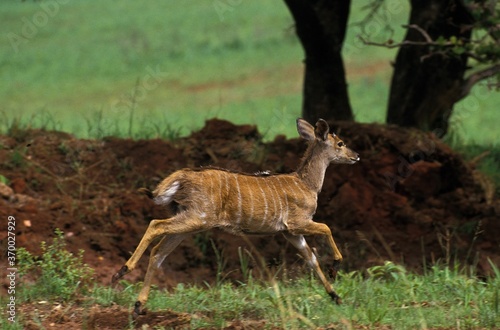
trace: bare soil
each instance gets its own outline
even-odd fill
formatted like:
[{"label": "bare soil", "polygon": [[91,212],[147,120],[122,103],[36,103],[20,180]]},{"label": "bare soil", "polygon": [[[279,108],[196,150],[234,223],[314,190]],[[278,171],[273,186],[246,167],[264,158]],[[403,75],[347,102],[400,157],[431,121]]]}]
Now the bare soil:
[{"label": "bare soil", "polygon": [[[169,210],[155,206],[147,197],[136,192],[141,187],[153,188],[163,178],[178,169],[186,167],[213,166],[248,172],[268,170],[275,173],[291,172],[296,168],[305,149],[305,141],[278,136],[273,142],[264,142],[256,127],[247,125],[238,126],[226,121],[214,119],[206,122],[205,127],[187,137],[172,142],[160,140],[133,140],[110,137],[99,140],[83,140],[66,133],[40,130],[15,131],[9,136],[0,136],[0,174],[9,179],[8,185],[0,184],[0,216],[5,222],[8,216],[16,216],[17,247],[22,246],[35,253],[39,253],[40,242],[50,240],[56,228],[63,229],[70,251],[85,250],[85,262],[96,270],[96,281],[108,286],[111,277],[124,263],[134,250],[151,220],[169,217]],[[390,259],[416,271],[421,271],[425,260],[429,264],[441,260],[475,265],[480,274],[489,274],[491,269],[488,259],[500,266],[500,245],[497,238],[500,233],[500,202],[491,183],[460,156],[432,135],[414,130],[381,125],[338,122],[331,125],[350,147],[360,153],[361,161],[354,165],[330,165],[321,191],[315,220],[329,225],[344,256],[342,268],[348,271],[364,269]],[[217,274],[217,260],[211,241],[221,251],[227,263],[225,273],[229,280],[242,280],[238,250],[240,246],[250,251],[256,260],[265,260],[266,267],[271,270],[284,263],[289,274],[302,267],[302,261],[281,236],[259,236],[243,239],[218,231],[196,234],[181,244],[164,263],[164,272],[158,275],[157,282],[163,287],[171,287],[180,282],[192,283],[213,282]],[[97,329],[123,328],[118,325],[105,325],[104,313],[117,322],[128,322],[128,312],[119,307],[105,308],[94,306],[90,311],[82,312],[78,320],[53,320],[51,312],[43,321],[66,328],[79,327],[83,320]],[[151,313],[146,322],[149,326],[184,327],[190,316],[171,311],[162,313]],[[316,249],[326,270],[332,262],[325,240],[319,237],[312,237],[308,240]],[[142,280],[147,262],[147,253],[137,270],[125,277],[131,281]],[[6,255],[6,225],[0,228],[2,264]],[[264,273],[259,262],[253,262],[254,274]],[[26,313],[36,307],[25,305]]]}]

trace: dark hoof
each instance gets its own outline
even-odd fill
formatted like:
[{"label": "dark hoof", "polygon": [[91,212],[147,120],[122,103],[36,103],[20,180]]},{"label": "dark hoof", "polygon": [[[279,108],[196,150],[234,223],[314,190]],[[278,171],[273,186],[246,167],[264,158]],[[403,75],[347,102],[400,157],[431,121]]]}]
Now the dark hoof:
[{"label": "dark hoof", "polygon": [[133,314],[134,318],[139,316],[141,315],[145,315],[146,313],[146,311],[145,310],[141,310],[141,305],[143,304],[139,301],[136,301],[135,305],[134,306],[134,310]]},{"label": "dark hoof", "polygon": [[342,304],[342,300],[341,299],[335,292],[332,292],[328,294],[330,295],[330,296],[334,302],[338,305]]},{"label": "dark hoof", "polygon": [[328,273],[330,277],[332,280],[336,280],[337,275],[338,271],[333,267],[331,268],[330,268]]},{"label": "dark hoof", "polygon": [[111,283],[114,283],[125,275],[128,271],[128,267],[126,266],[122,266],[122,268],[115,274],[112,277]]}]

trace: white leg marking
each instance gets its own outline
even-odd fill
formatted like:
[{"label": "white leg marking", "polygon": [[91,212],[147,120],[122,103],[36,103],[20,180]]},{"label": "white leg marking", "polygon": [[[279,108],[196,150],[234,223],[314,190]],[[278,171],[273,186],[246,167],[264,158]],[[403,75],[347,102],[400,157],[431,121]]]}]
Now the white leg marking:
[{"label": "white leg marking", "polygon": [[303,235],[302,235],[294,237],[293,235],[289,240],[304,256],[309,256],[310,254],[310,259],[306,260],[310,267],[315,268],[315,267],[319,267],[319,264],[315,255],[309,247]]},{"label": "white leg marking", "polygon": [[186,235],[182,234],[178,234],[177,235],[173,235],[170,237],[165,239],[167,240],[163,243],[163,244],[159,249],[156,256],[154,257],[157,257],[156,263],[156,267],[159,268],[165,259],[180,243],[185,237]]},{"label": "white leg marking", "polygon": [[303,248],[305,248],[307,245],[307,243],[304,237],[305,236],[300,236],[299,238],[298,247]]},{"label": "white leg marking", "polygon": [[157,260],[156,267],[159,268],[161,267],[161,265],[167,256],[167,254],[162,254],[164,255],[159,256]]},{"label": "white leg marking", "polygon": [[315,255],[311,250],[311,258],[309,263],[311,267],[319,266],[319,264]]}]

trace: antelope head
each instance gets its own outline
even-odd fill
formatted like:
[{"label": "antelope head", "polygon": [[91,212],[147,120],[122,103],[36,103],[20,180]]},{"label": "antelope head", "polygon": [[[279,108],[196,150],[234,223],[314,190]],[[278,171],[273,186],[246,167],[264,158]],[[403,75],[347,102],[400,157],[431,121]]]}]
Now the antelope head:
[{"label": "antelope head", "polygon": [[328,124],[325,120],[321,119],[318,120],[315,128],[305,120],[299,118],[297,121],[297,128],[299,135],[310,143],[308,150],[313,153],[321,153],[321,158],[325,159],[329,163],[352,164],[360,160],[359,155],[355,152],[347,147],[345,143],[336,135],[333,133],[329,133],[330,129]]}]

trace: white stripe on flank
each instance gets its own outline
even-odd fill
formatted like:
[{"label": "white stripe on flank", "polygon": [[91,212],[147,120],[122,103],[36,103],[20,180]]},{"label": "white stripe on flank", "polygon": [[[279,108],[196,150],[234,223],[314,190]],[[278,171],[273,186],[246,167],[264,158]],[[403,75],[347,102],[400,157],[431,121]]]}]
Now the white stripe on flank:
[{"label": "white stripe on flank", "polygon": [[[271,215],[271,219],[269,220],[273,220],[274,217],[276,217],[277,209],[276,200],[273,193],[271,188],[270,187],[267,178],[264,182],[266,183],[266,187],[268,188],[264,189],[269,192],[272,196],[271,196],[273,203],[273,210]],[[264,223],[263,221],[262,226],[264,226],[265,222]]]},{"label": "white stripe on flank", "polygon": [[224,173],[225,180],[226,186],[226,198],[229,198],[229,194],[230,190],[228,177],[229,175],[228,173]]},{"label": "white stripe on flank", "polygon": [[293,180],[298,189],[302,192],[303,198],[305,200],[307,200],[307,197],[302,187],[300,187],[300,186],[296,180]]},{"label": "white stripe on flank", "polygon": [[238,206],[237,221],[238,225],[241,221],[242,215],[242,199],[239,182],[237,173],[233,175],[236,183],[237,192],[238,202]]},{"label": "white stripe on flank", "polygon": [[268,208],[268,204],[267,197],[263,189],[260,184],[260,181],[263,180],[259,178],[255,178],[257,181],[257,185],[258,185],[260,190],[262,194],[262,198],[264,202],[264,216],[262,220],[264,224],[267,220]]},{"label": "white stripe on flank", "polygon": [[221,209],[222,210],[223,203],[222,192],[222,183],[221,172],[217,170],[219,187],[219,192],[220,208],[218,209],[219,213]]},{"label": "white stripe on flank", "polygon": [[273,181],[276,181],[274,180],[270,180],[272,186],[274,191],[276,192],[276,199],[278,200],[280,209],[279,214],[280,215],[276,217],[279,218],[276,220],[280,221],[283,221],[283,206],[281,200],[281,196],[278,190],[277,190],[275,185]]},{"label": "white stripe on flank", "polygon": [[283,216],[283,221],[285,224],[286,225],[288,220],[289,212],[288,197],[287,192],[283,187],[282,183],[281,182],[283,178],[284,177],[277,177],[277,178],[279,185],[281,192],[280,190],[280,194],[283,198],[285,203],[285,212]]},{"label": "white stripe on flank", "polygon": [[208,174],[210,178],[210,192],[209,196],[211,203],[213,211],[215,212],[216,208],[214,197],[214,180],[213,175],[211,175],[208,171],[207,175]]},{"label": "white stripe on flank", "polygon": [[246,185],[249,192],[250,202],[250,210],[249,221],[251,221],[253,220],[254,206],[253,192],[251,188],[249,187],[248,182],[249,178],[247,177],[246,177],[247,185]]},{"label": "white stripe on flank", "polygon": [[[285,177],[287,180],[287,186],[289,186],[289,189],[288,189],[291,194],[293,194],[293,200],[294,200],[296,204],[297,202],[297,196],[294,189],[291,188],[289,183],[288,182],[289,180],[296,181],[293,178],[289,177]],[[288,204],[288,201],[287,202]]]}]

